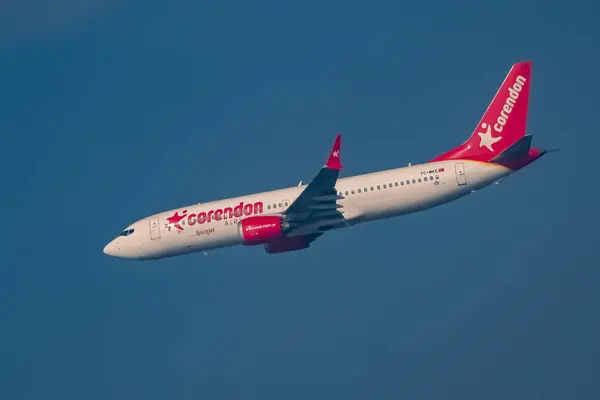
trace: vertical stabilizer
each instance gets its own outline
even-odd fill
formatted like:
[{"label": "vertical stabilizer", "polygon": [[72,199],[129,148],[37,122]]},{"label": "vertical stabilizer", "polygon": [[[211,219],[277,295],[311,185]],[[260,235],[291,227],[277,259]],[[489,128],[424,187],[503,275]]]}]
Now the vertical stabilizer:
[{"label": "vertical stabilizer", "polygon": [[494,158],[510,147],[525,135],[531,82],[531,61],[514,64],[478,124],[475,130],[467,141],[458,147],[431,160],[438,161],[452,159],[467,159],[487,162]]}]

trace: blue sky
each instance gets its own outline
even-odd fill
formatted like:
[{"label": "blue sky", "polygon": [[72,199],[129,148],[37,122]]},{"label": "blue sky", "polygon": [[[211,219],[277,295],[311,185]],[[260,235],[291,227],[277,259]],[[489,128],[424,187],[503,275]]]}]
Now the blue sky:
[{"label": "blue sky", "polygon": [[[0,7],[0,133],[4,255],[0,273],[0,397],[8,399],[203,398],[211,399],[400,398],[504,399],[508,398],[591,399],[600,396],[597,378],[600,334],[597,255],[598,193],[594,163],[599,142],[595,121],[599,85],[597,6],[573,0],[568,7],[529,1],[506,1],[492,6],[477,2],[435,2],[403,4],[396,1],[198,2],[136,2],[61,0],[50,7],[37,0],[24,5],[14,0]],[[563,148],[497,185],[440,208],[323,235],[308,251],[269,257],[261,248],[236,248],[145,263],[130,263],[103,255],[102,247],[130,222],[156,212],[190,204],[289,186],[311,179],[323,163],[336,132],[343,133],[344,176],[422,162],[463,142],[469,135],[513,62],[532,59],[533,75],[528,127],[536,145]]]}]

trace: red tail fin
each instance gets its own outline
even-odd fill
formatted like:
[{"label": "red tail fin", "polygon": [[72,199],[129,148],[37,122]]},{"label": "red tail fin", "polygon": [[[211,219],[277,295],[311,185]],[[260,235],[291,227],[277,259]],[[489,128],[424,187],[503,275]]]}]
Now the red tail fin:
[{"label": "red tail fin", "polygon": [[467,159],[487,162],[501,153],[525,135],[531,78],[531,62],[521,62],[513,65],[505,79],[470,138],[460,146],[431,160],[438,161],[452,159]]}]

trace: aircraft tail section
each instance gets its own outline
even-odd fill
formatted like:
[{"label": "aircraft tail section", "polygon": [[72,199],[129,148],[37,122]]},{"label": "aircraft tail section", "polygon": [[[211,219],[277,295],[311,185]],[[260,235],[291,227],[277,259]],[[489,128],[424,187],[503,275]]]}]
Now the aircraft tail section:
[{"label": "aircraft tail section", "polygon": [[502,153],[525,136],[531,79],[531,61],[514,64],[469,139],[461,145],[431,160],[432,162],[453,159],[464,159],[488,162]]},{"label": "aircraft tail section", "polygon": [[524,136],[503,152],[490,161],[492,163],[501,165],[513,170],[516,171],[522,168],[543,156],[548,151],[545,149],[531,147],[532,136],[527,135]]}]

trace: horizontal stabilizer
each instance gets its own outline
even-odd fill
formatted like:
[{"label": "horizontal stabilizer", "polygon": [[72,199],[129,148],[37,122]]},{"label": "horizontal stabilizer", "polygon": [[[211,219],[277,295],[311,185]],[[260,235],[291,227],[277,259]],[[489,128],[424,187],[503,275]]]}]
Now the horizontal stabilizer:
[{"label": "horizontal stabilizer", "polygon": [[531,145],[532,137],[531,135],[524,136],[500,154],[493,159],[492,162],[500,162],[503,160],[513,159],[522,157],[528,153],[530,149]]},{"label": "horizontal stabilizer", "polygon": [[528,135],[520,139],[492,160],[489,162],[506,167],[515,171],[520,169],[543,156],[547,152],[545,149],[535,148],[531,147],[532,136]]}]

